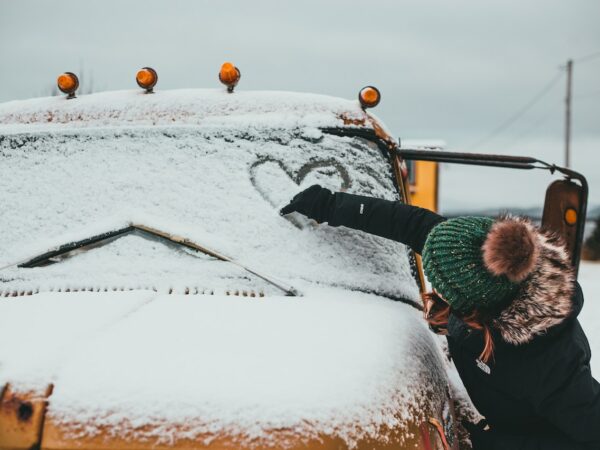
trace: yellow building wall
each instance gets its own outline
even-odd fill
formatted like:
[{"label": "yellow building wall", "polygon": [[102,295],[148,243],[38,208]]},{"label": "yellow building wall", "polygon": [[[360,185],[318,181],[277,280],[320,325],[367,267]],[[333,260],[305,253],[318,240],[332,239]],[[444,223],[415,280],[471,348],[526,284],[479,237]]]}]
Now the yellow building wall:
[{"label": "yellow building wall", "polygon": [[424,161],[415,161],[413,166],[414,174],[411,178],[410,188],[411,198],[411,204],[425,208],[437,212],[438,210],[438,191],[439,175],[438,164],[434,162]]}]

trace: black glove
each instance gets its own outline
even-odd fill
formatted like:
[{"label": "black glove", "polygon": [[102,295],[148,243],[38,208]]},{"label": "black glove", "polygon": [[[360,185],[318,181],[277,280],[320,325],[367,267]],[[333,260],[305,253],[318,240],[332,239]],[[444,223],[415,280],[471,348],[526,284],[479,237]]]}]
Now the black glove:
[{"label": "black glove", "polygon": [[320,223],[328,221],[335,202],[334,195],[331,191],[318,185],[314,185],[299,193],[293,197],[289,204],[284,207],[280,210],[280,215],[285,215],[294,212],[300,213]]},{"label": "black glove", "polygon": [[486,429],[487,423],[484,419],[475,424],[467,421],[463,421],[462,424],[469,434],[472,445],[472,450],[493,450],[492,443],[492,432]]}]

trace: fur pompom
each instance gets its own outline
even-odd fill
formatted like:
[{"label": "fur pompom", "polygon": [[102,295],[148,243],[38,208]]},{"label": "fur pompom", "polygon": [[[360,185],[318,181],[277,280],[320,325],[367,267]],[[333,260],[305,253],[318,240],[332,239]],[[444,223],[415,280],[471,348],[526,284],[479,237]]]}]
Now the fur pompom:
[{"label": "fur pompom", "polygon": [[511,217],[498,220],[491,228],[482,247],[484,264],[490,272],[497,276],[504,275],[512,282],[521,282],[531,273],[535,266],[539,255],[538,233],[533,225],[525,220]]}]

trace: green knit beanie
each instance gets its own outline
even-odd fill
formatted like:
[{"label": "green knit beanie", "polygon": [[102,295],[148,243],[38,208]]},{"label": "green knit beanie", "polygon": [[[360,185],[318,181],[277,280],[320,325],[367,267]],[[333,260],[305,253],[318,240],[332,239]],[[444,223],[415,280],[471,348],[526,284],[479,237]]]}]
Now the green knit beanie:
[{"label": "green knit beanie", "polygon": [[440,293],[453,309],[465,313],[471,312],[474,308],[491,311],[501,306],[514,297],[519,289],[519,283],[512,282],[504,275],[497,276],[490,272],[484,264],[482,253],[482,247],[491,228],[494,223],[494,219],[483,217],[460,217],[445,221],[435,226],[428,236],[422,254],[424,271],[433,288]]}]

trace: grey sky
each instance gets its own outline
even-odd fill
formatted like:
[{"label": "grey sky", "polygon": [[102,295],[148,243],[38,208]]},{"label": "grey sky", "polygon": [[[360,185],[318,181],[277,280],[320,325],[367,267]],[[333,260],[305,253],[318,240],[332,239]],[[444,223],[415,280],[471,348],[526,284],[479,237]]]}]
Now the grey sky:
[{"label": "grey sky", "polygon": [[[94,90],[134,89],[134,73],[141,66],[150,65],[159,72],[158,89],[219,86],[216,75],[222,61],[231,60],[243,71],[239,89],[271,89],[315,92],[355,99],[358,89],[368,83],[379,87],[384,98],[375,112],[399,136],[406,138],[433,138],[446,140],[450,148],[518,154],[529,153],[556,162],[562,162],[564,76],[539,103],[499,136],[478,149],[471,146],[522,107],[551,80],[569,57],[577,58],[600,51],[600,2],[596,0],[513,0],[493,1],[465,0],[352,2],[348,1],[107,1],[0,1],[0,102],[49,94],[58,73],[67,70],[83,73],[83,84],[93,82]],[[574,64],[574,166],[589,176],[592,183],[592,203],[600,203],[600,117],[600,58]],[[445,166],[443,200],[448,208],[462,206],[466,179],[486,184],[503,182],[506,174]],[[505,196],[495,196],[494,205],[525,204],[541,203],[542,197],[529,191],[532,178],[510,175],[511,183],[504,184]],[[482,189],[475,189],[469,206],[487,203]]]}]

